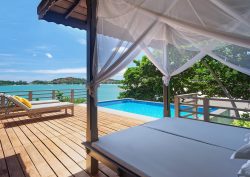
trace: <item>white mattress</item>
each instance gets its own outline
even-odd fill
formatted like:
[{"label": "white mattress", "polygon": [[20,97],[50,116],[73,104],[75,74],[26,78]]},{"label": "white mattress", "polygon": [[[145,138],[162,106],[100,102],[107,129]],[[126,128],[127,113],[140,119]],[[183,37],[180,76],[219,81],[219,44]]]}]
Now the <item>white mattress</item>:
[{"label": "white mattress", "polygon": [[244,141],[246,134],[250,133],[250,129],[241,128],[230,126],[226,126],[218,124],[210,123],[188,119],[174,118],[176,119],[170,118],[166,118],[160,120],[151,122],[143,125],[143,126],[161,131],[168,133],[174,134],[180,136],[182,136],[211,144],[219,146],[233,150],[236,150],[238,149],[243,145],[247,143]]},{"label": "white mattress", "polygon": [[[209,144],[168,133],[164,131],[160,131],[154,128],[162,128],[160,125],[165,122],[163,119],[140,126],[131,128],[126,130],[114,133],[106,136],[100,137],[99,141],[92,144],[92,146],[118,163],[135,173],[141,176],[172,177],[236,177],[239,169],[246,161],[236,160],[231,160],[230,157],[233,152],[233,150]],[[175,126],[180,126],[183,122],[173,121],[171,125],[172,129],[175,130]],[[204,125],[203,129],[198,129],[201,136],[203,131],[207,131]],[[187,136],[192,136],[191,130]],[[185,133],[185,128],[180,132]]]}]

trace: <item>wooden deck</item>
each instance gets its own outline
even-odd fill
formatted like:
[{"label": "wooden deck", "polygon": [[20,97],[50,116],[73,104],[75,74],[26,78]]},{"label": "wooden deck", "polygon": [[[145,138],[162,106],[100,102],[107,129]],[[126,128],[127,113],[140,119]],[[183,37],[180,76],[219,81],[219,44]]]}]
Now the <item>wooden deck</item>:
[{"label": "wooden deck", "polygon": [[[85,140],[86,126],[86,107],[75,106],[75,116],[71,117],[67,116],[59,115],[61,113],[52,113],[45,115],[41,118],[35,118],[21,117],[4,119],[0,120],[0,177],[33,177],[40,176],[47,177],[58,176],[62,177],[75,176],[80,176],[82,177],[89,176],[85,170],[85,161],[86,155],[84,146],[81,143]],[[99,122],[99,134],[100,136],[143,123],[142,121],[110,114],[103,112],[99,112],[98,120]],[[98,176],[117,176],[114,172],[109,169],[100,163]]]}]

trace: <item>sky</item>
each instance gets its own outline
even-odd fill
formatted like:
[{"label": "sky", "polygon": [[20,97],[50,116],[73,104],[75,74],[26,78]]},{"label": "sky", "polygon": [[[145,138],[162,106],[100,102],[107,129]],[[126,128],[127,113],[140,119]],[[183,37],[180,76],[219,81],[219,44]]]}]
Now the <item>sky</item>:
[{"label": "sky", "polygon": [[[15,0],[13,1],[3,1],[0,7],[0,42],[1,40],[0,49],[0,80],[15,80],[13,81],[22,80],[26,81],[41,80],[50,80],[61,77],[70,77],[68,76],[84,78],[86,77],[86,32],[56,24],[47,22],[42,20],[38,20],[36,9],[41,0]],[[122,76],[125,70],[122,71],[112,78],[114,79],[122,79]]]}]

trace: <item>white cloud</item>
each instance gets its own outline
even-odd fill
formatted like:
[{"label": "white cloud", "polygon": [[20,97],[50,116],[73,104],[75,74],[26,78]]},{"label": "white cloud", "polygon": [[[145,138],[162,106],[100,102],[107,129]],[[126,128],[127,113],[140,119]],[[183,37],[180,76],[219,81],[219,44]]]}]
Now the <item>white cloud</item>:
[{"label": "white cloud", "polygon": [[86,74],[86,68],[84,67],[82,68],[67,68],[51,70],[33,70],[29,71],[25,70],[9,69],[0,70],[0,72],[5,73],[29,73],[46,74]]},{"label": "white cloud", "polygon": [[82,45],[86,45],[86,39],[79,39],[78,42]]},{"label": "white cloud", "polygon": [[53,57],[51,53],[45,53],[46,56],[50,59],[54,58]]},{"label": "white cloud", "polygon": [[39,45],[41,46],[36,46],[35,49],[42,50],[48,50],[50,48],[48,46],[44,45]]},{"label": "white cloud", "polygon": [[14,56],[14,54],[6,53],[0,53],[0,56],[5,57],[10,57]]},{"label": "white cloud", "polygon": [[0,70],[1,73],[16,73],[27,72],[25,70],[21,70],[11,69],[4,69]]},{"label": "white cloud", "polygon": [[0,66],[5,66],[9,65],[9,63],[0,63]]},{"label": "white cloud", "polygon": [[64,68],[64,69],[48,70],[37,70],[33,71],[34,73],[47,74],[82,74],[86,73],[86,68]]}]

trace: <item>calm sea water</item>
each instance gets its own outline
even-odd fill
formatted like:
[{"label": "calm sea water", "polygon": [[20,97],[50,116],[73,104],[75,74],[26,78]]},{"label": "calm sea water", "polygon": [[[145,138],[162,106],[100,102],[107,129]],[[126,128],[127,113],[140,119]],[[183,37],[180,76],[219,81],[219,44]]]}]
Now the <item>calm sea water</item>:
[{"label": "calm sea water", "polygon": [[[85,85],[77,85],[59,84],[54,85],[50,84],[52,85],[23,85],[5,86],[0,86],[0,92],[19,91],[24,91],[43,90],[54,90],[73,89],[85,89]],[[121,91],[118,86],[119,85],[113,84],[101,84],[98,90],[98,99],[99,101],[112,100],[117,99],[118,96]]]}]

